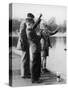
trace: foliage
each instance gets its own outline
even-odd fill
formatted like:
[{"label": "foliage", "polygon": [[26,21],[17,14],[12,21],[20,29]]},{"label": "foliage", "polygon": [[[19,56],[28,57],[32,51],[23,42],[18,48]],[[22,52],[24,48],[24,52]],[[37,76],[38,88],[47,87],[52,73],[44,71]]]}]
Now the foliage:
[{"label": "foliage", "polygon": [[[56,29],[58,26],[59,28],[59,32],[63,32],[62,33],[66,32],[66,21],[62,22],[64,23],[62,24],[57,25],[56,22],[55,17],[51,17],[50,20],[49,19],[45,24],[45,19],[43,23],[44,29],[46,27],[46,23],[47,23],[48,27],[48,29],[52,31]],[[11,20],[9,20],[9,28],[11,33],[12,31],[15,32],[16,32],[17,29],[19,31],[21,20],[15,19]],[[12,30],[11,31],[11,26],[12,26]]]}]

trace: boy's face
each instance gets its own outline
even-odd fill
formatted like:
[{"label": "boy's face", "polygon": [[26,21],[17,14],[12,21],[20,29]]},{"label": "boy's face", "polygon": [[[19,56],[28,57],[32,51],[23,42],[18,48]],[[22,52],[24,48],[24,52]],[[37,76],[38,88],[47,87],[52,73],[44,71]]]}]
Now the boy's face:
[{"label": "boy's face", "polygon": [[33,22],[30,20],[26,20],[27,29],[28,28],[32,28],[33,26]]}]

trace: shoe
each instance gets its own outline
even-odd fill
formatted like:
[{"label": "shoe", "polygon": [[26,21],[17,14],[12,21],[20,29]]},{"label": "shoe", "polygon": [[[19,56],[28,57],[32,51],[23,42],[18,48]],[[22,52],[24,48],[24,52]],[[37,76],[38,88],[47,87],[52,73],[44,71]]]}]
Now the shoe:
[{"label": "shoe", "polygon": [[26,77],[27,76],[22,76],[20,77],[25,79]]},{"label": "shoe", "polygon": [[32,83],[41,83],[41,80],[32,80]]},{"label": "shoe", "polygon": [[31,76],[29,75],[27,76],[25,77],[27,78],[31,78]]},{"label": "shoe", "polygon": [[20,77],[25,79],[26,78],[31,78],[31,76],[29,75],[25,76]]},{"label": "shoe", "polygon": [[46,71],[48,74],[49,70],[45,68],[42,70],[45,74]]}]

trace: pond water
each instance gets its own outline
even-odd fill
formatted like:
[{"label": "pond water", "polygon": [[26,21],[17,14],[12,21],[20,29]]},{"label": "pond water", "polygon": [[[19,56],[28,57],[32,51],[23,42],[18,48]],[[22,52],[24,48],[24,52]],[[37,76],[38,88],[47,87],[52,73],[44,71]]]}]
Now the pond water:
[{"label": "pond water", "polygon": [[[48,69],[56,73],[56,72],[60,73],[61,77],[65,79],[66,79],[66,63],[67,65],[66,56],[66,51],[67,53],[66,48],[66,37],[58,37],[54,36],[56,37],[51,37],[51,42],[52,48],[49,48],[49,56],[47,58],[47,64],[46,65]],[[19,68],[20,70],[20,58],[18,59],[14,59],[13,61],[13,65],[15,68],[15,70],[17,66],[17,70]],[[12,46],[15,47],[17,46],[18,38],[19,37],[13,37],[12,40]]]},{"label": "pond water", "polygon": [[67,53],[66,48],[66,37],[51,37],[51,40],[52,48],[49,49],[49,55],[47,59],[47,68],[52,71],[60,73],[60,74],[62,78],[66,79],[66,51]]}]

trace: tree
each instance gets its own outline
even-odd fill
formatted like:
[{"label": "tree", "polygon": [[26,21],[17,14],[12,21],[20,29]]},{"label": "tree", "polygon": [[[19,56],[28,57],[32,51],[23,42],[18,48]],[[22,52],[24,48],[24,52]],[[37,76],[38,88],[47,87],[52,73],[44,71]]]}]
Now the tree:
[{"label": "tree", "polygon": [[55,17],[51,17],[48,22],[49,30],[54,31],[57,27],[57,26],[56,22]]},{"label": "tree", "polygon": [[19,30],[20,26],[20,22],[21,23],[19,20],[13,19],[12,22],[12,31],[14,31]]}]

